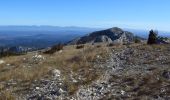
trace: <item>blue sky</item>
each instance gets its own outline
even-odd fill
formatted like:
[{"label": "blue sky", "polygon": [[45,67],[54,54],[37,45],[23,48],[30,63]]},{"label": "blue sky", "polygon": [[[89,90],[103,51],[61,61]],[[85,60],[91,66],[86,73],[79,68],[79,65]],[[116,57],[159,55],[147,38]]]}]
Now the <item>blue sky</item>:
[{"label": "blue sky", "polygon": [[0,3],[0,25],[43,25],[66,26],[70,26],[93,27],[112,27],[116,26],[126,28],[149,29],[151,28],[161,30],[166,30],[170,31],[170,0],[1,0]]}]

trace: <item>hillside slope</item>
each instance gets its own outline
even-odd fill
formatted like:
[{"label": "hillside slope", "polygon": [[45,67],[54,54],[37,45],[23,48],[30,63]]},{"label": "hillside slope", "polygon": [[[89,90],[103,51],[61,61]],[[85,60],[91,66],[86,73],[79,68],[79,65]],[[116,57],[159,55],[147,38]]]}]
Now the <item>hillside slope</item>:
[{"label": "hillside slope", "polygon": [[7,99],[10,100],[21,100],[25,99],[32,100],[42,100],[46,99],[51,100],[61,99],[86,100],[98,100],[105,99],[103,100],[118,99],[139,99],[143,100],[148,99],[169,99],[170,91],[170,67],[170,45],[152,45],[138,44],[124,45],[108,46],[105,44],[97,44],[95,45],[85,45],[85,47],[81,49],[76,49],[76,46],[68,46],[64,47],[64,50],[57,52],[52,55],[45,55],[40,52],[32,52],[21,56],[7,57],[0,60],[0,98],[3,100]]}]

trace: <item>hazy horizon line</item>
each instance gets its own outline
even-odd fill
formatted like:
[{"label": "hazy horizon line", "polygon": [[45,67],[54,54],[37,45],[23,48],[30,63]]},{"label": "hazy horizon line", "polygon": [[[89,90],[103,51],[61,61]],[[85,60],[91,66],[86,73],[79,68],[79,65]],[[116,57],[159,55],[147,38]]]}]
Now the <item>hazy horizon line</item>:
[{"label": "hazy horizon line", "polygon": [[150,29],[144,28],[137,28],[125,27],[117,26],[103,27],[95,26],[91,27],[85,26],[78,26],[74,25],[76,26],[70,25],[71,26],[67,25],[69,26],[55,25],[44,25],[46,24],[42,25],[44,24],[40,25],[26,25],[22,24],[24,25],[0,25],[0,27],[53,27],[68,28],[82,28],[97,29],[107,29],[111,28],[116,27],[123,29],[139,30],[144,31],[148,31],[153,29],[154,30],[162,31],[166,32],[170,32],[170,30],[165,30],[159,29],[161,30],[157,29],[151,28]]}]

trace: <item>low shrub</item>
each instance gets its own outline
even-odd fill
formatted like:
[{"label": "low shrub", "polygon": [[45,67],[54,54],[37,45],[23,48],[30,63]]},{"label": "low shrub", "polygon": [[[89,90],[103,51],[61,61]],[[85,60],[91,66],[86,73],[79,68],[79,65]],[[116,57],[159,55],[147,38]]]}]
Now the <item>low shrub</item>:
[{"label": "low shrub", "polygon": [[110,43],[106,46],[111,47],[116,45],[114,43]]},{"label": "low shrub", "polygon": [[136,43],[141,43],[141,40],[137,38],[135,38],[134,41]]},{"label": "low shrub", "polygon": [[78,45],[77,44],[76,49],[81,49],[85,47],[84,45]]},{"label": "low shrub", "polygon": [[44,52],[44,54],[54,54],[54,53],[63,49],[64,45],[60,44],[56,45],[52,47],[51,48],[51,49]]},{"label": "low shrub", "polygon": [[95,46],[98,48],[99,48],[102,46],[100,45]]}]

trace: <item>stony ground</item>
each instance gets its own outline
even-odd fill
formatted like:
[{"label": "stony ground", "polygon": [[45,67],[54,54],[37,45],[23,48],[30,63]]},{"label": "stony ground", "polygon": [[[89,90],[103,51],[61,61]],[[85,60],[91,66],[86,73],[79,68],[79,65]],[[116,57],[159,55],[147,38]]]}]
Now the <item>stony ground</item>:
[{"label": "stony ground", "polygon": [[105,67],[105,74],[102,75],[102,77],[88,86],[82,86],[79,90],[75,96],[76,99],[83,100],[123,100],[127,99],[134,100],[156,100],[154,99],[163,100],[169,100],[170,98],[170,53],[169,55],[170,46],[157,46],[153,47],[143,46],[129,46],[119,51],[115,51],[114,48],[109,60],[101,67]]},{"label": "stony ground", "polygon": [[131,44],[133,45],[113,46],[99,45],[87,46],[86,47],[78,50],[74,47],[65,47],[63,51],[60,51],[53,55],[45,55],[37,52],[17,57],[3,58],[0,62],[0,75],[0,98],[3,100],[169,100],[170,98],[170,45],[153,45],[151,46],[143,44]]}]

